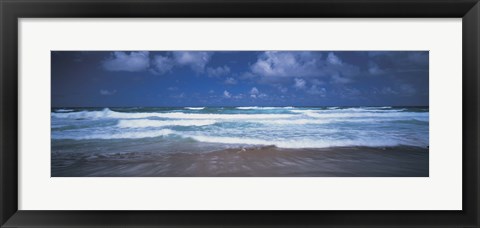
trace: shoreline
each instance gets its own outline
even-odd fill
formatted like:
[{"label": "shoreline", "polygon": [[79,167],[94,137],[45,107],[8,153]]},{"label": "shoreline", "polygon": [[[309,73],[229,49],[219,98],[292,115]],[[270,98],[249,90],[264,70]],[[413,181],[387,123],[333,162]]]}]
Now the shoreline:
[{"label": "shoreline", "polygon": [[390,147],[341,147],[319,148],[289,149],[272,146],[239,146],[234,148],[223,149],[210,152],[190,153],[186,151],[181,151],[174,153],[162,153],[151,149],[145,150],[138,148],[138,152],[114,153],[79,156],[65,157],[59,152],[52,151],[52,162],[51,171],[52,177],[429,177],[429,148],[404,146]]}]

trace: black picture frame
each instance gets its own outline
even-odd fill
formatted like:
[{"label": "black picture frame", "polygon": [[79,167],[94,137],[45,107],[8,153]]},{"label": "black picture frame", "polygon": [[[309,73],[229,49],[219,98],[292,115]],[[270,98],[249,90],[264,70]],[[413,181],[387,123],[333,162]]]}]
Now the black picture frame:
[{"label": "black picture frame", "polygon": [[[480,5],[477,0],[221,0],[120,0],[116,1],[102,0],[0,0],[0,13],[1,17],[0,34],[1,52],[0,135],[0,227],[181,227],[192,226],[215,227],[219,226],[258,227],[427,227],[479,227],[479,166],[480,162],[478,154],[479,106]],[[462,80],[463,112],[463,167],[462,196],[463,210],[459,211],[32,211],[18,210],[18,160],[17,156],[18,144],[18,80],[17,76],[18,62],[18,18],[76,18],[166,17],[211,17],[215,18],[238,17],[284,17],[383,18],[462,18],[463,72]]]}]

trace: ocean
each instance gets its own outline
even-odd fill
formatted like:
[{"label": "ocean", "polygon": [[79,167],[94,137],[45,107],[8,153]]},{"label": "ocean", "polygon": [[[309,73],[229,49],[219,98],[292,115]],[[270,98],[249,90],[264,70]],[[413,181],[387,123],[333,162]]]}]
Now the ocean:
[{"label": "ocean", "polygon": [[[329,151],[343,151],[347,148],[354,148],[353,156],[362,156],[362,151],[369,155],[386,150],[399,157],[396,161],[411,161],[397,152],[402,151],[421,160],[421,176],[428,175],[429,117],[429,107],[130,107],[112,108],[51,108],[52,176],[285,176],[296,175],[287,171],[290,165],[297,166],[296,174],[301,176],[323,176],[318,172],[318,163],[307,163],[318,156],[328,156]],[[300,163],[292,164],[292,159],[283,160],[275,156],[279,153],[285,155],[287,151],[295,156],[309,155],[302,168]],[[236,160],[235,156],[243,152],[250,154],[247,158],[241,156]],[[354,170],[346,172],[344,176],[356,176]],[[402,171],[391,176],[403,176],[406,172]],[[303,168],[309,166],[317,171],[311,172]],[[417,167],[409,163],[408,169],[413,170]],[[257,162],[268,158],[270,162],[260,163]],[[342,166],[341,160],[336,160],[338,166]],[[268,153],[260,159],[258,155]],[[366,173],[359,176],[376,175]],[[224,157],[220,152],[230,154]],[[351,154],[352,149],[343,154]],[[328,173],[335,176],[335,171]],[[410,176],[419,172],[412,172]]]}]

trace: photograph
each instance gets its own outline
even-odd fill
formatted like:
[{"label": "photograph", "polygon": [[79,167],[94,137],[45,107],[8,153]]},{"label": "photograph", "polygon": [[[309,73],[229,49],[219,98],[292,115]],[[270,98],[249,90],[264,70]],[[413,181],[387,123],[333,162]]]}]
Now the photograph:
[{"label": "photograph", "polygon": [[51,177],[429,177],[429,50],[424,50],[218,50],[91,50],[81,51],[51,50],[51,65]]}]

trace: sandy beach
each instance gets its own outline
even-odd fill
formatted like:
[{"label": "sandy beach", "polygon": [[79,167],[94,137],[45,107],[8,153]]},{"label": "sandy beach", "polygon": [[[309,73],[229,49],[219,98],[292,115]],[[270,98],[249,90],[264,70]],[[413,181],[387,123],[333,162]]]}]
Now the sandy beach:
[{"label": "sandy beach", "polygon": [[100,155],[79,156],[74,159],[70,155],[68,159],[60,154],[52,153],[52,177],[58,177],[194,177],[323,177],[429,177],[429,153],[427,148],[413,147],[385,147],[381,148],[363,147],[342,147],[315,149],[286,149],[273,146],[251,146],[226,149],[204,153],[190,153],[186,151],[174,153],[134,152]]}]

